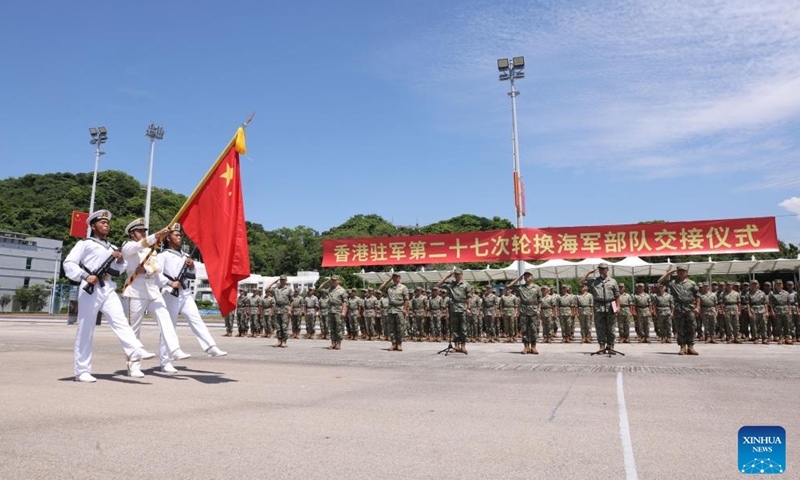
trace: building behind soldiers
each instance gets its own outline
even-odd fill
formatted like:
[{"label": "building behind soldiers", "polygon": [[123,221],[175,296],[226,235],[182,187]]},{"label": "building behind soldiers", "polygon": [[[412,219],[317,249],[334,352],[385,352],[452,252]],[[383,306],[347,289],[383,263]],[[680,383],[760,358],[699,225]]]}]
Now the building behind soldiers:
[{"label": "building behind soldiers", "polygon": [[[195,262],[196,272],[196,280],[190,283],[190,288],[193,293],[196,300],[210,300],[216,303],[211,290],[205,265],[199,262]],[[294,276],[287,276],[287,284],[296,290],[304,292],[315,285],[319,279],[319,273],[315,271],[300,271]],[[265,276],[254,274],[249,277],[239,282],[239,290],[243,289],[248,292],[260,291],[263,295],[266,286],[278,279],[279,275],[273,276]]]},{"label": "building behind soldiers", "polygon": [[[39,311],[49,311],[50,307],[52,282],[59,278],[63,242],[59,240],[41,238],[19,233],[0,231],[0,298],[7,295],[13,301],[4,308],[8,310],[20,308],[14,296],[17,289],[23,287],[30,287],[41,285],[47,288],[47,296]],[[59,310],[58,304],[55,310]]]}]

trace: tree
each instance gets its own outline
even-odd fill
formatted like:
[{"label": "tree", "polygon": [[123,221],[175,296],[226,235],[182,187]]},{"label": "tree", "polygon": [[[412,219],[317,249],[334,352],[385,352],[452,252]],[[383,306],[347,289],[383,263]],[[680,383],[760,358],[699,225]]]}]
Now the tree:
[{"label": "tree", "polygon": [[7,294],[3,294],[5,295],[0,296],[0,309],[4,312],[5,307],[11,302],[11,296]]},{"label": "tree", "polygon": [[44,285],[35,285],[33,286],[17,288],[15,292],[15,298],[21,310],[26,310],[30,312],[39,312],[45,307],[45,301],[49,295],[49,292]]}]

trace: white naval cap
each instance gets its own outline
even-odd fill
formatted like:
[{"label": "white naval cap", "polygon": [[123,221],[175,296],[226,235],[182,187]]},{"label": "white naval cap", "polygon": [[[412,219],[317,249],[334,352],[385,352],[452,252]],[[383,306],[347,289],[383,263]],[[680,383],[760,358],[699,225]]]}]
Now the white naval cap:
[{"label": "white naval cap", "polygon": [[145,223],[145,218],[137,218],[128,224],[125,229],[125,233],[129,235],[133,230],[147,230]]},{"label": "white naval cap", "polygon": [[94,212],[90,214],[87,218],[87,223],[90,225],[97,221],[104,220],[111,221],[112,215],[110,211],[103,209]]}]

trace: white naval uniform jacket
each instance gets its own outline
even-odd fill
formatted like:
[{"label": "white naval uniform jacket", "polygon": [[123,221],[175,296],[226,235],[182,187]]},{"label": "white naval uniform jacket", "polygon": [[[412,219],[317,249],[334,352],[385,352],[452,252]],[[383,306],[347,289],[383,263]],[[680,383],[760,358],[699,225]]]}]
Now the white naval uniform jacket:
[{"label": "white naval uniform jacket", "polygon": [[[74,246],[65,259],[63,263],[65,274],[70,280],[81,283],[81,290],[86,284],[85,279],[91,274],[85,270],[93,272],[97,270],[108,258],[116,247],[107,241],[102,241],[93,237],[89,237],[80,241]],[[127,267],[123,256],[123,259],[112,261],[110,268],[112,275],[121,273]],[[115,284],[108,279],[104,279],[107,286]],[[86,269],[82,268],[82,264]]]},{"label": "white naval uniform jacket", "polygon": [[[166,296],[172,292],[171,281],[166,276],[177,279],[189,255],[181,251],[172,249],[166,249],[157,256],[162,267],[162,282],[166,283],[163,291]],[[179,288],[179,297],[191,296],[191,292],[189,289]],[[187,269],[187,279],[193,279],[196,272],[194,267]]]},{"label": "white naval uniform jacket", "polygon": [[[162,298],[160,288],[163,284],[160,274],[161,272],[161,266],[155,253],[143,264],[146,274],[139,274],[122,293],[122,297],[146,299],[153,300]],[[139,265],[147,256],[150,247],[157,242],[154,234],[146,237],[139,241],[128,241],[123,244],[121,250],[123,257],[127,263],[126,271],[129,278],[133,275]]]}]

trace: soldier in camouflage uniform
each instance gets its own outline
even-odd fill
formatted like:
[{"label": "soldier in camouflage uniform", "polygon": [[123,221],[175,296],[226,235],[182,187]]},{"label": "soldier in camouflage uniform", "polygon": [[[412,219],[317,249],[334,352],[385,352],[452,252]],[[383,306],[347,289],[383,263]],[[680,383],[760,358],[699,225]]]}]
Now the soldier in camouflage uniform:
[{"label": "soldier in camouflage uniform", "polygon": [[574,333],[574,316],[577,315],[577,300],[575,295],[571,294],[569,286],[565,285],[561,285],[561,294],[558,298],[558,315],[562,333],[562,343],[568,343],[572,342]]},{"label": "soldier in camouflage uniform", "polygon": [[[684,265],[678,265],[676,269],[666,272],[659,280],[659,284],[668,284],[669,290],[674,299],[675,308],[674,312],[678,343],[681,347],[678,355],[698,355],[693,346],[694,340],[696,316],[700,316],[700,305],[699,290],[696,283],[688,278],[688,268]],[[677,271],[677,278],[669,281],[670,275]]]},{"label": "soldier in camouflage uniform", "polygon": [[715,339],[716,325],[716,321],[718,310],[718,300],[715,292],[711,292],[707,283],[702,282],[698,284],[700,289],[700,307],[701,315],[704,325],[703,330],[706,334],[705,337],[705,341],[712,344],[716,343]]},{"label": "soldier in camouflage uniform", "polygon": [[415,293],[411,300],[411,307],[413,318],[413,324],[411,330],[411,335],[416,342],[421,342],[424,331],[424,321],[428,306],[428,299],[426,298],[422,287],[418,286],[415,290]]},{"label": "soldier in camouflage uniform", "polygon": [[542,299],[541,297],[540,315],[542,323],[542,329],[543,343],[551,343],[551,339],[553,332],[553,323],[556,310],[557,296],[553,295],[551,287],[543,286],[541,290]]},{"label": "soldier in camouflage uniform", "polygon": [[750,331],[750,318],[749,311],[747,307],[749,300],[749,296],[750,292],[749,283],[747,282],[742,283],[736,282],[734,286],[740,294],[740,299],[742,307],[739,324],[740,328],[740,331],[743,341],[752,340],[756,340],[755,332]]},{"label": "soldier in camouflage uniform", "polygon": [[286,348],[288,337],[289,318],[293,309],[293,304],[295,296],[293,288],[286,283],[287,279],[286,275],[280,275],[278,282],[278,286],[273,289],[274,281],[265,289],[269,290],[272,289],[275,301],[276,337],[278,340],[274,347]]},{"label": "soldier in camouflage uniform", "polygon": [[480,328],[482,321],[482,297],[474,290],[470,296],[470,308],[467,315],[468,325],[467,329],[468,333],[468,342],[474,342],[479,341],[480,337]]},{"label": "soldier in camouflage uniform", "polygon": [[375,334],[375,321],[377,312],[380,310],[380,303],[377,297],[374,295],[371,289],[367,291],[367,294],[363,300],[364,304],[364,323],[365,329],[364,334],[366,339],[370,341],[374,340]]},{"label": "soldier in camouflage uniform", "polygon": [[236,309],[232,310],[224,317],[225,323],[226,332],[223,336],[227,337],[231,337],[232,335],[233,326],[236,313],[236,310],[238,310],[238,301],[241,296],[244,292],[243,290],[240,290],[240,297],[237,297],[237,302]]},{"label": "soldier in camouflage uniform", "polygon": [[720,298],[720,307],[723,311],[725,315],[725,338],[728,343],[741,343],[739,321],[742,309],[742,306],[739,292],[734,289],[734,282],[728,281],[724,292]]},{"label": "soldier in camouflage uniform", "polygon": [[291,338],[295,340],[299,338],[301,324],[303,312],[303,300],[298,290],[294,290],[292,296],[292,304],[290,322],[291,320]]},{"label": "soldier in camouflage uniform", "polygon": [[272,290],[267,290],[264,295],[263,302],[265,314],[264,321],[264,330],[263,337],[268,338],[272,335],[275,329],[275,300]]},{"label": "soldier in camouflage uniform", "polygon": [[790,315],[791,320],[790,327],[790,336],[794,342],[800,341],[798,337],[800,334],[800,316],[798,308],[798,297],[794,282],[790,280],[786,284],[789,295]]},{"label": "soldier in camouflage uniform", "polygon": [[533,276],[530,272],[526,272],[508,285],[509,289],[515,286],[519,281],[524,279],[525,283],[517,287],[519,302],[520,322],[524,347],[521,354],[538,354],[536,347],[539,324],[539,308],[541,301],[540,287],[533,283]]},{"label": "soldier in camouflage uniform", "polygon": [[250,336],[253,337],[259,336],[263,330],[264,314],[264,300],[261,296],[261,291],[257,289],[254,293],[254,295],[251,301],[253,311],[251,317],[251,332]]},{"label": "soldier in camouflage uniform", "polygon": [[238,299],[237,306],[237,324],[238,330],[237,337],[242,337],[247,335],[250,313],[251,315],[251,302],[245,290],[242,290]]},{"label": "soldier in camouflage uniform", "polygon": [[339,284],[340,278],[338,275],[333,275],[318,288],[322,289],[328,282],[332,283],[330,289],[322,290],[326,292],[329,304],[329,315],[327,321],[328,325],[327,329],[331,340],[331,345],[327,348],[331,350],[340,350],[343,337],[343,319],[346,314],[347,294],[346,290]]},{"label": "soldier in camouflage uniform", "polygon": [[487,285],[484,290],[484,294],[482,304],[483,326],[484,331],[486,334],[488,343],[494,343],[496,340],[496,331],[494,327],[496,314],[499,302],[499,299],[495,293],[491,286]]},{"label": "soldier in camouflage uniform", "polygon": [[655,315],[655,311],[651,295],[645,291],[645,286],[642,282],[635,285],[636,291],[633,300],[635,308],[635,320],[639,334],[638,339],[640,343],[649,343],[650,324],[651,320]]},{"label": "soldier in camouflage uniform", "polygon": [[381,330],[383,334],[383,341],[390,341],[389,314],[389,301],[388,297],[384,295],[382,291],[379,288],[376,292],[377,299],[379,299],[381,311]]},{"label": "soldier in camouflage uniform", "polygon": [[[463,271],[459,267],[438,282],[437,287],[441,288],[443,287],[450,301],[449,309],[450,317],[450,330],[455,344],[454,351],[467,354],[466,344],[467,340],[466,316],[470,308],[470,297],[472,292],[472,288],[467,282],[463,281]],[[449,280],[452,276],[454,280]]]},{"label": "soldier in camouflage uniform", "polygon": [[[388,321],[390,324],[390,335],[392,344],[388,351],[402,351],[402,344],[405,333],[405,318],[408,316],[410,307],[410,294],[407,287],[400,282],[401,278],[399,273],[393,273],[390,279],[383,283],[378,289],[382,290],[386,287],[386,298],[388,301]],[[387,287],[390,281],[392,285]]]},{"label": "soldier in camouflage uniform", "polygon": [[657,315],[656,320],[657,327],[656,332],[659,338],[660,343],[671,343],[672,333],[671,329],[672,325],[672,317],[674,310],[675,304],[673,296],[666,291],[666,285],[660,283],[657,288],[657,292],[653,297],[653,303],[655,307]]},{"label": "soldier in camouflage uniform", "polygon": [[306,339],[313,339],[316,329],[315,325],[316,323],[316,319],[319,315],[319,300],[315,294],[314,288],[312,286],[309,290],[303,300],[303,310],[302,312],[305,319],[306,329]]},{"label": "soldier in camouflage uniform", "polygon": [[511,289],[505,289],[505,293],[500,298],[500,307],[503,317],[503,328],[507,343],[513,343],[516,335],[515,324],[515,319],[518,313],[518,299],[511,291]]},{"label": "soldier in camouflage uniform", "polygon": [[630,343],[630,321],[634,316],[634,308],[633,297],[630,293],[626,292],[626,288],[624,283],[619,283],[619,289],[620,293],[619,302],[620,307],[617,316],[617,325],[620,339],[620,343]]},{"label": "soldier in camouflage uniform", "polygon": [[586,273],[580,280],[581,286],[586,286],[593,299],[594,319],[599,344],[601,348],[598,352],[613,349],[615,341],[615,335],[616,317],[615,310],[619,311],[619,301],[620,291],[617,281],[608,275],[608,264],[604,262],[599,264],[596,270],[599,274],[592,279],[587,279],[595,270]]},{"label": "soldier in camouflage uniform", "polygon": [[591,324],[593,309],[593,298],[592,294],[588,292],[588,286],[584,285],[581,285],[580,290],[580,294],[576,297],[578,309],[578,315],[582,339],[582,343],[591,343]]},{"label": "soldier in camouflage uniform", "polygon": [[432,289],[432,294],[429,303],[429,309],[431,317],[431,337],[432,341],[438,342],[442,340],[441,323],[443,298],[440,294],[437,286]]},{"label": "soldier in camouflage uniform", "polygon": [[330,301],[327,290],[319,290],[319,298],[318,298],[320,325],[320,339],[327,339],[328,335],[327,323],[329,318],[331,309]]},{"label": "soldier in camouflage uniform", "polygon": [[790,335],[791,314],[790,311],[790,300],[789,293],[783,289],[783,282],[780,278],[775,281],[775,288],[769,295],[769,308],[773,321],[773,326],[772,330],[778,344],[794,344],[793,339]]},{"label": "soldier in camouflage uniform", "polygon": [[750,283],[750,290],[747,297],[747,308],[750,325],[748,325],[753,336],[753,342],[757,343],[760,338],[763,345],[769,343],[766,330],[766,306],[768,299],[765,293],[759,289],[759,282],[753,279]]},{"label": "soldier in camouflage uniform", "polygon": [[349,295],[346,301],[347,311],[346,321],[347,335],[348,339],[356,341],[358,338],[358,327],[359,329],[358,321],[363,305],[363,300],[357,296],[357,291],[354,287],[349,290]]}]

